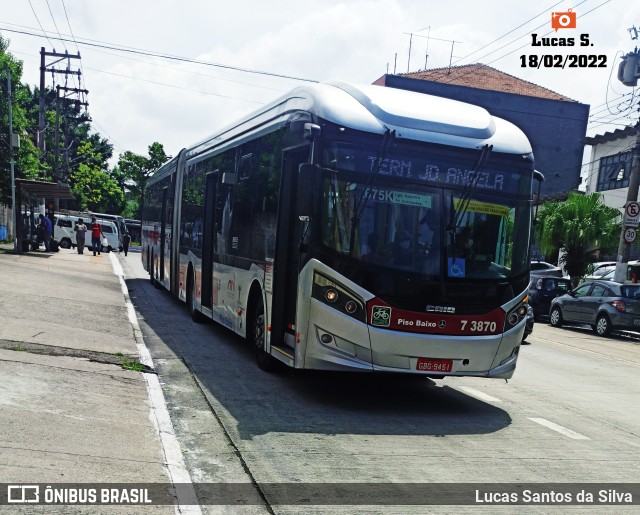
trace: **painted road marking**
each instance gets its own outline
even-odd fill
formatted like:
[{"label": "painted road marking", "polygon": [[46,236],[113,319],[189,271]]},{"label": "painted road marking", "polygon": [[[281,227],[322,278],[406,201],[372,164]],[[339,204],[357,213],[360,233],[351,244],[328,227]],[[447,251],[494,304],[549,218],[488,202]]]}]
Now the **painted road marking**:
[{"label": "painted road marking", "polygon": [[561,342],[538,336],[536,336],[535,339],[543,341],[549,343],[561,346],[591,354],[596,355],[605,359],[621,362],[627,364],[638,366],[640,363],[637,361],[633,361],[626,359],[612,356],[608,354],[601,352],[592,350]]},{"label": "painted road marking", "polygon": [[[189,499],[197,498],[193,488],[190,474],[186,466],[181,448],[175,433],[163,392],[157,374],[142,373],[147,384],[150,406],[150,419],[154,426],[160,440],[165,459],[165,465],[172,484],[180,483],[191,486],[186,493]],[[141,363],[153,369],[153,363],[151,355],[144,342],[134,307],[131,302],[125,280],[123,270],[115,254],[111,251],[110,256],[114,273],[119,278],[127,309],[128,317],[133,328],[134,336],[136,341]],[[201,510],[199,506],[187,504],[188,500],[183,500],[178,492],[177,499],[176,513],[184,514],[201,515]]]},{"label": "painted road marking", "polygon": [[529,419],[541,425],[553,430],[570,438],[578,440],[590,440],[590,438],[559,425],[549,421],[543,418],[533,418],[529,417]]},{"label": "painted road marking", "polygon": [[501,400],[484,393],[473,388],[464,386],[460,386],[459,388],[469,394],[481,400],[488,402],[502,402]]}]

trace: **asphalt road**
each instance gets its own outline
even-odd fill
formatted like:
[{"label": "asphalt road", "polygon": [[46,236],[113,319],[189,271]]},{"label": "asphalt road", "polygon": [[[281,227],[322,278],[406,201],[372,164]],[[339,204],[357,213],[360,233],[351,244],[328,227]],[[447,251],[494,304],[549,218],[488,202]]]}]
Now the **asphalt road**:
[{"label": "asphalt road", "polygon": [[[600,339],[589,329],[558,329],[538,322],[522,351],[514,378],[507,381],[469,378],[422,379],[361,374],[293,373],[267,374],[257,368],[250,347],[226,329],[210,324],[193,324],[183,303],[152,287],[136,253],[120,258],[145,339],[156,363],[175,429],[194,483],[364,483],[387,484],[434,483],[517,483],[525,486],[540,483],[640,483],[640,337],[620,335]],[[478,511],[478,506],[454,507],[324,506],[317,511],[403,513]],[[263,503],[246,509],[257,512],[310,512],[309,507],[273,505],[267,494]],[[633,506],[588,506],[589,513],[632,512]],[[510,513],[514,507],[485,506],[486,511]],[[353,494],[362,496],[353,504],[365,504],[367,489]],[[545,512],[563,508],[546,506]]]}]

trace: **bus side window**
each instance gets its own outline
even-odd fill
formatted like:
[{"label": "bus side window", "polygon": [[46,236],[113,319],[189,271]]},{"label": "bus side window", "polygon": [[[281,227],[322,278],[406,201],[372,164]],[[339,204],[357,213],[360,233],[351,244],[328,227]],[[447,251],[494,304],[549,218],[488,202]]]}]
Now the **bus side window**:
[{"label": "bus side window", "polygon": [[251,257],[251,242],[252,238],[251,229],[251,222],[254,199],[252,195],[252,182],[250,179],[254,174],[252,171],[254,167],[255,157],[253,153],[242,155],[238,167],[238,180],[235,188],[233,213],[233,217],[230,235],[232,239],[230,253],[243,258],[247,258]]},{"label": "bus side window", "polygon": [[226,185],[219,185],[218,190],[218,195],[216,203],[216,226],[217,237],[216,241],[217,247],[217,252],[221,257],[221,262],[225,264],[224,256],[230,254],[231,249],[230,232],[233,216],[233,191],[232,186]]}]

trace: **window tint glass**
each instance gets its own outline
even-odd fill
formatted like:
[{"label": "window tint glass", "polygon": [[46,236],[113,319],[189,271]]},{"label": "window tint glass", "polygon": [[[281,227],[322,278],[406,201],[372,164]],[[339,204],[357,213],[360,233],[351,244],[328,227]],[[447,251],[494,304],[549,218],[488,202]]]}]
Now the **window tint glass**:
[{"label": "window tint glass", "polygon": [[636,299],[640,299],[640,285],[626,285],[621,287],[622,296],[626,298]]},{"label": "window tint glass", "polygon": [[588,293],[592,285],[590,284],[586,284],[574,290],[574,293],[576,297],[586,296]]},{"label": "window tint glass", "polygon": [[590,295],[590,296],[594,297],[598,297],[607,296],[608,294],[608,290],[604,287],[600,285],[595,285]]}]

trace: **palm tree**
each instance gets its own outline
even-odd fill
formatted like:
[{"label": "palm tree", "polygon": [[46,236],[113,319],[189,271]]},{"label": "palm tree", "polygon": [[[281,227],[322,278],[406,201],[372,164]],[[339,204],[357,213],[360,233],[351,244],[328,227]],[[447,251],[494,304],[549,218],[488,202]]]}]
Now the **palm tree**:
[{"label": "palm tree", "polygon": [[617,249],[621,230],[619,210],[605,205],[599,192],[585,195],[570,192],[567,201],[553,201],[545,203],[540,210],[538,219],[541,225],[540,240],[538,244],[545,255],[553,255],[564,246],[565,254],[560,260],[570,276],[574,285],[585,274],[589,264],[597,261],[599,252],[610,253]]}]

